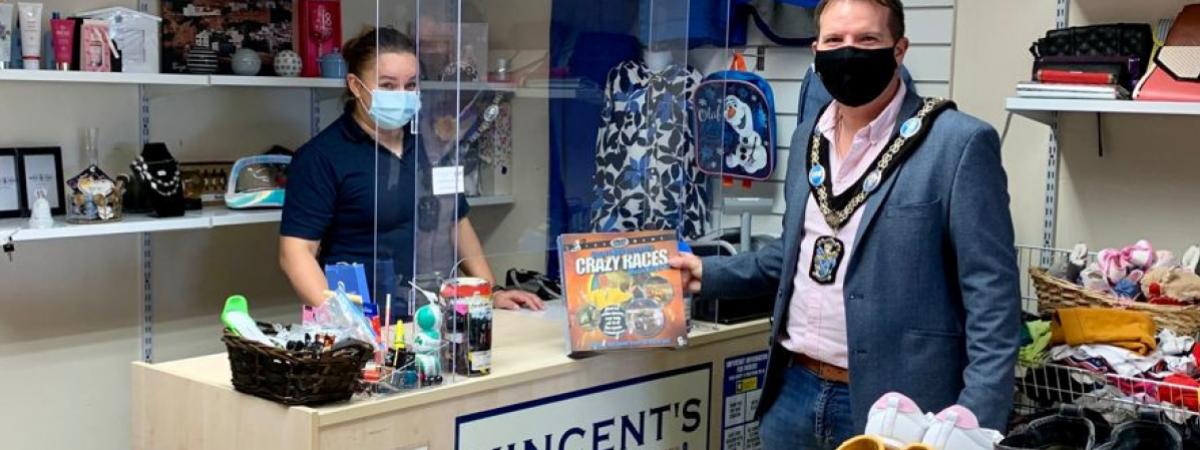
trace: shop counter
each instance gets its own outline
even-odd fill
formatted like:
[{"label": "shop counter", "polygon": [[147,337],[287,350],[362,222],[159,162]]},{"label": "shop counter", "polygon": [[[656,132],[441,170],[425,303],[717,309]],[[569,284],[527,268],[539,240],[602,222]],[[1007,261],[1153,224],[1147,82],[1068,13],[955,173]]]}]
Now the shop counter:
[{"label": "shop counter", "polygon": [[492,374],[480,377],[459,377],[443,385],[395,395],[314,407],[289,407],[234,391],[225,353],[156,364],[133,363],[132,415],[134,448],[148,450],[187,449],[191,450],[440,449],[523,449],[624,448],[692,449],[721,448],[722,439],[755,440],[758,432],[752,417],[765,367],[768,323],[765,319],[736,325],[696,324],[687,349],[633,351],[573,359],[566,356],[564,321],[527,312],[497,311],[495,317]]}]

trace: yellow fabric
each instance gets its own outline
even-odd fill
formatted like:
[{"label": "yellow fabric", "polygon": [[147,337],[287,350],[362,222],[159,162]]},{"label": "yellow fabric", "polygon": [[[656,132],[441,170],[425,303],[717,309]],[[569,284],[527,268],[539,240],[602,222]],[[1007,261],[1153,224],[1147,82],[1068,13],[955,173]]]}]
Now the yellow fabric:
[{"label": "yellow fabric", "polygon": [[1134,311],[1100,308],[1068,308],[1058,310],[1053,321],[1051,342],[1056,345],[1063,344],[1074,346],[1090,344],[1109,345],[1124,348],[1144,356],[1156,350],[1156,327],[1151,317],[1145,313]]},{"label": "yellow fabric", "polygon": [[907,446],[904,450],[936,450],[935,448],[927,444],[921,443],[915,443]]},{"label": "yellow fabric", "polygon": [[886,446],[882,440],[874,436],[862,435],[851,439],[839,446],[837,450],[886,450]]}]

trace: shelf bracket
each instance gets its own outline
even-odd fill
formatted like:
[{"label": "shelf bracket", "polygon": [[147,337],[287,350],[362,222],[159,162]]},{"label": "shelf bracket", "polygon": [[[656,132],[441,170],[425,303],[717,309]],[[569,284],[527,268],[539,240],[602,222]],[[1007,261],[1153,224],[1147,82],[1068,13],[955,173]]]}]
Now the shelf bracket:
[{"label": "shelf bracket", "polygon": [[[1047,163],[1046,167],[1042,246],[1045,250],[1055,248],[1057,235],[1057,215],[1060,155],[1059,148],[1059,113],[1051,113],[1049,126],[1051,130],[1048,142]],[[1060,29],[1066,28],[1069,23],[1070,0],[1056,0],[1056,7],[1055,28]],[[1050,267],[1053,263],[1053,252],[1043,251],[1040,258],[1043,267]]]},{"label": "shelf bracket", "polygon": [[142,284],[140,289],[142,300],[140,339],[141,358],[143,362],[153,362],[153,325],[154,309],[152,275],[152,235],[148,233],[141,233],[139,258],[142,275]]},{"label": "shelf bracket", "polygon": [[310,88],[310,137],[315,137],[320,131],[320,96],[319,98],[320,90],[316,88]]},{"label": "shelf bracket", "polygon": [[[139,248],[140,269],[142,273],[140,290],[142,303],[140,325],[140,352],[142,361],[148,363],[153,361],[153,313],[154,307],[152,283],[152,240],[150,233],[142,233]],[[143,148],[150,140],[150,101],[146,85],[138,84],[139,108],[139,141]],[[137,0],[137,7],[140,12],[150,13],[150,0]]]}]

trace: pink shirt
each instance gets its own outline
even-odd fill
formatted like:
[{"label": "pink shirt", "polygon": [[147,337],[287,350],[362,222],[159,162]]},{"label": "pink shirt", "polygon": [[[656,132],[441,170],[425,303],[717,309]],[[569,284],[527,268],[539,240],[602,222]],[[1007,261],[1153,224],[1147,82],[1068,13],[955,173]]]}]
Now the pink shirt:
[{"label": "pink shirt", "polygon": [[[854,251],[855,239],[862,217],[864,207],[860,207],[836,234],[826,222],[813,195],[808,195],[804,225],[804,236],[801,242],[793,294],[790,302],[786,336],[782,338],[781,345],[794,353],[802,353],[814,359],[843,368],[848,368],[848,350],[843,292],[846,269]],[[855,134],[850,150],[844,159],[837,156],[836,127],[838,108],[836,102],[820,117],[816,129],[830,142],[830,172],[835,195],[843,192],[869,170],[870,166],[887,145],[895,128],[907,88],[902,83],[894,98],[876,119]],[[809,272],[815,242],[819,237],[833,235],[844,243],[846,251],[837,270],[835,284],[821,285],[810,279]],[[795,176],[804,176],[807,182],[807,173],[802,173]],[[809,151],[806,149],[793,149],[793,151]]]}]

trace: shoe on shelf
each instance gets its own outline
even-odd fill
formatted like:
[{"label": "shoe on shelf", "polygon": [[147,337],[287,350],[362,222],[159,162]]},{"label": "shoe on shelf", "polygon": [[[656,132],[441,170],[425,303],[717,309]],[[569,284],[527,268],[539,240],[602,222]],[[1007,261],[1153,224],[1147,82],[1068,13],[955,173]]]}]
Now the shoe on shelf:
[{"label": "shoe on shelf", "polygon": [[865,435],[874,436],[880,439],[885,445],[888,450],[903,450],[906,445],[920,441],[925,434],[930,425],[929,418],[923,413],[915,402],[902,394],[892,392],[884,395],[876,401],[869,412]]},{"label": "shoe on shelf", "polygon": [[996,445],[994,450],[1092,450],[1094,446],[1107,440],[1108,436],[1108,423],[1097,413],[1090,413],[1079,407],[1071,405],[1065,405],[1055,414],[1039,418],[1016,430]]},{"label": "shoe on shelf", "polygon": [[999,432],[979,427],[977,417],[968,409],[959,405],[954,405],[944,410],[935,417],[925,435],[919,442],[923,443],[935,450],[992,450],[995,444],[1000,441],[1003,437]]},{"label": "shoe on shelf", "polygon": [[882,440],[875,436],[866,435],[862,435],[853,438],[845,442],[836,449],[839,450],[887,450],[887,448]]},{"label": "shoe on shelf", "polygon": [[1137,420],[1121,424],[1114,428],[1110,441],[1098,447],[1097,450],[1182,450],[1182,437],[1177,429],[1166,422],[1161,412],[1155,411],[1141,411]]}]

